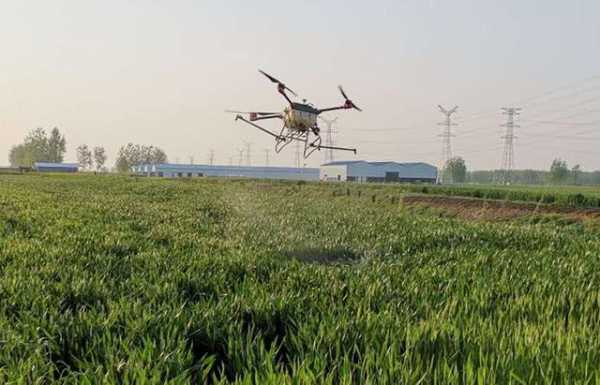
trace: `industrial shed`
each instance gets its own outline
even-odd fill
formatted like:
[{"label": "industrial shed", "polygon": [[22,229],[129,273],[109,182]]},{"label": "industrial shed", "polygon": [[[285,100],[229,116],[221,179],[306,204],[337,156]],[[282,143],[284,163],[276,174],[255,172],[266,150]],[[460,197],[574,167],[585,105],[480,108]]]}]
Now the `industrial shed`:
[{"label": "industrial shed", "polygon": [[35,171],[42,172],[46,172],[69,173],[73,173],[78,172],[79,165],[75,163],[61,163],[39,162],[35,162],[33,168]]},{"label": "industrial shed", "polygon": [[162,177],[175,178],[186,178],[212,176],[213,177],[240,177],[262,179],[281,179],[294,180],[319,181],[319,169],[315,168],[270,167],[238,166],[207,165],[163,164],[157,164],[155,165],[141,165],[132,167],[132,171],[138,175]]},{"label": "industrial shed", "polygon": [[322,165],[320,169],[320,179],[326,181],[380,182],[381,183],[390,182],[429,183],[435,183],[437,178],[437,168],[429,164],[420,162],[403,163],[395,162],[378,162],[356,161],[337,161],[328,163]]}]

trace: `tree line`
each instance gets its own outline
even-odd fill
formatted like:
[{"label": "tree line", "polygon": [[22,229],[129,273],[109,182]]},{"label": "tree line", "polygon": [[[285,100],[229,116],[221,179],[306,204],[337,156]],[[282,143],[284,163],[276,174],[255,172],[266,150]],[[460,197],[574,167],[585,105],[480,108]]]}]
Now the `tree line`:
[{"label": "tree line", "polygon": [[[9,153],[9,162],[11,167],[32,168],[36,162],[44,162],[59,163],[63,162],[67,143],[65,136],[56,126],[48,134],[44,128],[38,128],[30,131],[25,137],[22,143],[12,146]],[[129,143],[119,148],[115,162],[114,169],[119,172],[129,172],[132,166],[143,164],[155,164],[169,162],[166,154],[161,148],[150,145],[142,145]],[[90,147],[85,143],[76,148],[77,161],[82,170],[106,171],[105,165],[107,160],[106,149],[101,146]]]},{"label": "tree line", "polygon": [[[516,170],[512,170],[510,178],[512,184],[531,185],[542,185],[549,184],[558,185],[562,184],[581,185],[600,185],[600,171],[593,171],[589,172],[583,171],[579,164],[569,167],[567,161],[557,158],[551,164],[549,170],[536,170],[532,169]],[[505,173],[503,170],[490,170],[468,171],[464,160],[460,157],[456,157],[449,160],[440,172],[447,173],[453,183],[497,184],[504,179]]]}]

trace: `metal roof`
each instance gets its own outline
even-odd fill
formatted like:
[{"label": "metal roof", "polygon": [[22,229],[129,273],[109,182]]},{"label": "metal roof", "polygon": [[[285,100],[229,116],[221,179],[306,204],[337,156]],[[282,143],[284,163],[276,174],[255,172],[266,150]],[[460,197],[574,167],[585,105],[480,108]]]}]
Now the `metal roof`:
[{"label": "metal roof", "polygon": [[369,163],[363,160],[357,160],[355,161],[335,161],[322,164],[322,166],[339,165],[345,165],[357,163]]},{"label": "metal roof", "polygon": [[270,172],[296,172],[298,173],[319,172],[319,168],[314,168],[304,167],[304,168],[272,166],[267,167],[265,166],[254,166],[216,165],[194,164],[182,164],[162,163],[160,164],[141,164],[132,167],[136,168],[145,167],[153,168],[157,171],[164,170],[186,171],[201,170],[230,170],[241,171],[239,170],[247,171]]},{"label": "metal roof", "polygon": [[406,162],[384,161],[378,161],[372,162],[361,160],[354,161],[339,161],[329,162],[321,165],[323,166],[344,165],[348,165],[360,163],[376,166],[388,165],[392,164],[398,166],[406,166],[423,165],[435,167],[431,165],[423,162]]},{"label": "metal roof", "polygon": [[35,162],[34,165],[35,168],[79,168],[79,164],[75,163],[61,163],[41,162]]}]

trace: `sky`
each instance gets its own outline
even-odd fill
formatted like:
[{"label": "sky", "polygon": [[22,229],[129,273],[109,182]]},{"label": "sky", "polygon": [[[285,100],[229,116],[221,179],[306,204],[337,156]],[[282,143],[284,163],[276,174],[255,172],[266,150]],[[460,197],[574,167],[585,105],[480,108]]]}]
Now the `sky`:
[{"label": "sky", "polygon": [[[215,164],[238,164],[239,150],[251,143],[251,164],[264,166],[268,149],[270,165],[294,165],[293,147],[275,155],[273,139],[224,112],[228,109],[257,110],[282,110],[286,104],[273,85],[256,71],[260,68],[281,79],[300,96],[321,107],[337,105],[343,101],[336,88],[339,83],[363,111],[340,111],[327,114],[337,118],[335,144],[358,148],[358,155],[338,152],[335,159],[422,161],[438,165],[442,154],[440,104],[449,107],[458,105],[452,139],[453,155],[464,157],[470,169],[493,169],[501,166],[503,148],[501,124],[506,121],[500,107],[523,107],[515,133],[515,167],[547,169],[556,156],[587,170],[600,169],[600,1],[594,0],[479,0],[313,1],[89,0],[7,0],[0,2],[0,165],[8,163],[9,148],[21,141],[30,129],[59,127],[68,140],[66,161],[75,161],[77,145],[105,146],[112,166],[119,146],[131,142],[162,147],[174,163],[207,163],[212,149]],[[307,166],[318,166],[323,160],[323,152],[304,161]],[[266,122],[264,126],[277,131],[280,122]]]}]

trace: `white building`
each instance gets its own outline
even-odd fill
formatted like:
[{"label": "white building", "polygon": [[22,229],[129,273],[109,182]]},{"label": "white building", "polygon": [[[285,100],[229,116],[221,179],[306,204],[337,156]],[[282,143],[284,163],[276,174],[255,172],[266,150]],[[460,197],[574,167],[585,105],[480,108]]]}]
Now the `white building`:
[{"label": "white building", "polygon": [[429,164],[420,162],[409,163],[387,162],[347,161],[337,161],[328,163],[322,165],[320,169],[320,180],[329,181],[379,182],[402,182],[425,183],[435,183],[437,178],[437,168]]},{"label": "white building", "polygon": [[186,178],[210,176],[217,177],[243,177],[261,179],[283,179],[294,180],[319,181],[319,169],[315,168],[268,167],[240,166],[207,165],[177,164],[157,164],[153,165],[147,164],[132,167],[132,171],[138,175],[162,177],[175,178]]}]

